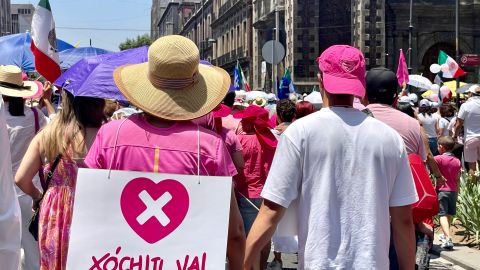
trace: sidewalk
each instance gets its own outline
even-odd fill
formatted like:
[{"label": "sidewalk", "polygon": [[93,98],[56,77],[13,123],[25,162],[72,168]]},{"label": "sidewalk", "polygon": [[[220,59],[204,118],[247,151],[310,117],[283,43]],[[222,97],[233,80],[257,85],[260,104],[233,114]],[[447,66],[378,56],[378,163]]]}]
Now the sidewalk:
[{"label": "sidewalk", "polygon": [[466,246],[455,245],[454,249],[452,251],[444,250],[440,248],[440,244],[441,244],[438,240],[438,235],[435,235],[435,239],[433,248],[430,252],[440,257],[453,263],[454,264],[462,267],[469,270],[480,270],[480,250],[466,247]]}]

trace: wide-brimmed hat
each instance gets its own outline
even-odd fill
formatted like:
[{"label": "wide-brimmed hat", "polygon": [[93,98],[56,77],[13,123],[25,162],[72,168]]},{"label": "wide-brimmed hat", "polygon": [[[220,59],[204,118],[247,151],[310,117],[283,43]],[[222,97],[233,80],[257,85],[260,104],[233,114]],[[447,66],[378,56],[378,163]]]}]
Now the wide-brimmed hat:
[{"label": "wide-brimmed hat", "polygon": [[252,104],[255,105],[262,107],[265,107],[267,103],[267,100],[261,97],[256,97]]},{"label": "wide-brimmed hat", "polygon": [[268,111],[256,105],[252,105],[242,111],[236,113],[232,116],[237,119],[242,119],[242,121],[249,121],[253,123],[255,127],[255,132],[261,142],[271,147],[277,147],[277,139],[270,130],[270,127],[268,123]]},{"label": "wide-brimmed hat", "polygon": [[223,104],[219,104],[213,111],[213,117],[216,118],[220,118],[228,116],[231,112],[231,108]]},{"label": "wide-brimmed hat", "polygon": [[256,118],[258,118],[268,120],[268,111],[261,107],[253,105],[252,103],[252,106],[250,106],[244,110],[238,112],[232,115],[236,119]]},{"label": "wide-brimmed hat", "polygon": [[200,64],[199,50],[192,41],[182,36],[172,35],[159,38],[150,47],[148,53],[148,62],[139,64],[121,66],[114,71],[114,81],[124,96],[133,104],[149,114],[168,120],[191,120],[202,116],[212,111],[224,98],[230,88],[230,78],[227,72],[217,67]]},{"label": "wide-brimmed hat", "polygon": [[0,65],[0,94],[3,95],[13,97],[29,97],[34,95],[39,91],[38,86],[35,82],[27,81],[22,81],[22,72],[20,68],[16,66],[10,65]]}]

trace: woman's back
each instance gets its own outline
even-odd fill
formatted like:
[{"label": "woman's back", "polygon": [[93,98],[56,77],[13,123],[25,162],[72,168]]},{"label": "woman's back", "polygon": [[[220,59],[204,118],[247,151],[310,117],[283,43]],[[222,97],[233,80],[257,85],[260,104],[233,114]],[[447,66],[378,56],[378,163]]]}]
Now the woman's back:
[{"label": "woman's back", "polygon": [[423,113],[418,113],[418,118],[426,133],[429,138],[436,138],[437,136],[437,130],[436,130],[438,119],[435,114]]},{"label": "woman's back", "polygon": [[[35,136],[35,117],[33,112],[31,108],[25,106],[24,111],[25,116],[13,116],[7,112],[6,116],[7,126],[10,142],[10,147],[12,163],[12,167],[14,174],[17,170],[23,157],[28,149],[29,144]],[[44,127],[47,123],[46,119],[43,114],[43,113],[36,109],[38,114],[39,128]]]}]

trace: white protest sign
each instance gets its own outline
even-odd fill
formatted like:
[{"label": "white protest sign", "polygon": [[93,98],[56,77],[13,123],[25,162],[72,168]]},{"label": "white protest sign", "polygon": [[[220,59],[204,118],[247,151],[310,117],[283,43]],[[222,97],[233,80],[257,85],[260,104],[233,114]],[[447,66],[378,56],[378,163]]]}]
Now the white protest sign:
[{"label": "white protest sign", "polygon": [[231,190],[231,177],[188,176],[138,172],[112,171],[108,180],[108,170],[80,169],[78,173],[76,191],[67,262],[67,269],[74,269],[163,270],[209,270],[224,269],[227,239]]}]

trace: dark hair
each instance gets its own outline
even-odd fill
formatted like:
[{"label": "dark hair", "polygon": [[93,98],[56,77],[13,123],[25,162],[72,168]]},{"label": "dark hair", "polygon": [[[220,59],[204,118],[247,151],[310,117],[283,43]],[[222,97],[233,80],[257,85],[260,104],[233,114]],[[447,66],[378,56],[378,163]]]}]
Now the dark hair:
[{"label": "dark hair", "polygon": [[296,103],[296,119],[299,119],[312,113],[316,111],[316,110],[315,106],[311,103],[307,101],[301,101]]},{"label": "dark hair", "polygon": [[391,105],[394,103],[398,93],[397,91],[398,87],[398,81],[394,72],[386,68],[382,67],[376,67],[378,68],[373,68],[367,72],[366,77],[366,93],[370,104],[378,103],[382,104]]},{"label": "dark hair", "polygon": [[454,139],[450,136],[443,136],[438,139],[438,144],[445,148],[445,150],[449,152],[453,150],[455,145],[455,143]]},{"label": "dark hair", "polygon": [[235,92],[231,91],[233,92],[226,93],[228,94],[226,95],[223,102],[224,104],[225,105],[229,107],[233,107],[233,103],[234,105],[236,95]]},{"label": "dark hair", "polygon": [[397,109],[402,112],[408,115],[413,118],[415,118],[415,112],[412,106],[408,103],[398,103],[397,105]]},{"label": "dark hair", "polygon": [[276,109],[277,115],[280,121],[283,122],[292,122],[295,117],[296,107],[295,108],[295,103],[288,99],[281,99],[277,104]]},{"label": "dark hair", "polygon": [[430,107],[419,107],[419,114],[423,114],[425,117],[427,113],[430,117],[432,114],[432,108]]},{"label": "dark hair", "polygon": [[3,96],[3,99],[9,103],[8,106],[8,111],[11,116],[25,116],[24,112],[25,100],[21,97],[15,97]]},{"label": "dark hair", "polygon": [[[100,98],[78,96],[73,98],[73,103],[74,111],[77,116],[79,122],[85,127],[100,127],[105,120],[104,110],[105,104],[105,100]],[[69,93],[70,94],[69,99],[74,96]]]},{"label": "dark hair", "polygon": [[454,110],[453,106],[448,104],[449,105],[445,105],[441,106],[440,111],[440,115],[443,117],[450,117],[454,116]]}]

